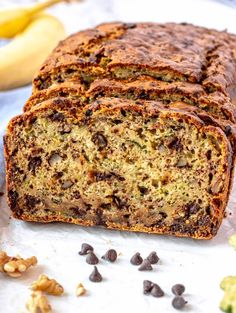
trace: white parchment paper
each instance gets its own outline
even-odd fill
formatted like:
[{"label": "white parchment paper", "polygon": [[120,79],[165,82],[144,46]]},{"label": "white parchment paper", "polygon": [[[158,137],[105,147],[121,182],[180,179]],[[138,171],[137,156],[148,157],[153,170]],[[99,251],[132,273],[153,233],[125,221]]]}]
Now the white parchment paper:
[{"label": "white parchment paper", "polygon": [[[228,237],[236,231],[236,197],[234,188],[227,208],[228,216],[224,221],[217,236],[212,241],[200,241],[161,236],[114,231],[110,231],[99,228],[87,228],[59,223],[45,225],[34,223],[27,223],[11,219],[5,196],[0,197],[0,249],[6,250],[10,255],[20,254],[25,257],[35,255],[38,259],[38,265],[30,270],[25,275],[18,279],[12,279],[0,274],[0,313],[12,313],[25,312],[25,304],[30,294],[29,287],[32,281],[36,279],[40,273],[44,273],[58,280],[65,287],[65,295],[58,297],[49,296],[49,300],[53,308],[53,312],[60,313],[93,312],[104,313],[133,312],[137,313],[176,312],[171,306],[172,297],[170,290],[172,285],[176,283],[183,283],[186,287],[185,299],[189,302],[183,312],[204,313],[215,313],[220,312],[218,306],[223,294],[219,287],[220,280],[227,275],[236,275],[236,252],[228,243]],[[61,5],[51,11],[56,15],[62,18],[69,33],[101,22],[114,20],[135,21],[175,21],[179,22],[186,21],[200,25],[222,29],[226,28],[236,33],[236,11],[223,5],[211,1],[197,0],[162,1],[154,0],[97,0],[87,0],[82,4],[69,7]],[[7,123],[11,117],[21,112],[22,107],[31,91],[31,86],[7,92],[0,93],[0,137],[2,138]],[[108,248],[115,248],[120,254],[116,263],[112,264],[101,260],[98,266],[99,270],[104,277],[104,281],[96,284],[89,281],[88,277],[94,267],[85,263],[85,258],[77,254],[83,241],[93,245],[98,256],[102,256]],[[154,249],[161,259],[152,272],[140,272],[128,262],[130,258],[138,250],[144,258]],[[166,294],[164,298],[155,298],[142,295],[142,283],[145,278],[157,283],[162,287]],[[0,190],[4,192],[4,169],[2,145],[2,139],[0,139]],[[87,296],[75,298],[75,289],[79,282],[83,283],[88,291]],[[1,1],[6,5],[11,1]]]}]

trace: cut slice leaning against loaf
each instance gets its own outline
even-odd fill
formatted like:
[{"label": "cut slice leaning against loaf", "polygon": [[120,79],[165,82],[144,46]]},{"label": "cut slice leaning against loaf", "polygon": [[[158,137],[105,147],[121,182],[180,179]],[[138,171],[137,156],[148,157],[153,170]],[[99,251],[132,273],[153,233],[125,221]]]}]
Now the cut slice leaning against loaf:
[{"label": "cut slice leaning against loaf", "polygon": [[74,106],[73,101],[68,99],[59,101],[47,100],[21,115],[13,119],[9,125],[5,139],[5,152],[7,164],[7,187],[10,207],[15,217],[23,220],[44,222],[63,221],[87,226],[98,225],[113,229],[137,231],[206,239],[212,238],[216,233],[221,223],[229,195],[233,158],[231,144],[220,127],[206,124],[196,113],[187,112],[179,109],[165,108],[161,102],[140,100],[139,101],[113,98],[102,98],[86,106]]}]

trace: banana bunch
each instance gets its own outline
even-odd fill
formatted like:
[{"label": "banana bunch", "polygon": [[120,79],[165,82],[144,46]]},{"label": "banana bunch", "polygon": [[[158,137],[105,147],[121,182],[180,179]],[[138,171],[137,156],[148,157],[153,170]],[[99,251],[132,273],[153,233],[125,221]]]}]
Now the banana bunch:
[{"label": "banana bunch", "polygon": [[50,6],[63,1],[64,0],[47,0],[28,8],[23,8],[0,11],[0,39],[13,38],[8,44],[0,48],[0,90],[5,90],[15,88],[30,83],[35,73],[48,55],[61,39],[65,38],[65,32],[63,24],[56,18],[43,12],[44,9]]}]

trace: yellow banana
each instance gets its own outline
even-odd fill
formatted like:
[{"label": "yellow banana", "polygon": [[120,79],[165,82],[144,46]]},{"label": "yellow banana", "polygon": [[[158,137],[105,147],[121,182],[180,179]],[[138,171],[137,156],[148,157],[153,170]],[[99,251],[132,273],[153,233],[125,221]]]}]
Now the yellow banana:
[{"label": "yellow banana", "polygon": [[44,60],[54,47],[57,45],[58,41],[65,37],[65,31],[61,22],[56,18],[50,15],[43,14],[39,14],[20,35],[16,36],[10,43],[0,49],[0,90],[5,90],[21,86],[31,82],[32,78]]},{"label": "yellow banana", "polygon": [[65,0],[47,0],[45,1],[37,4],[31,7],[27,8],[21,8],[2,10],[0,12],[0,38],[11,38],[25,29],[35,16],[35,15],[44,10],[44,9],[60,2],[67,1]]}]

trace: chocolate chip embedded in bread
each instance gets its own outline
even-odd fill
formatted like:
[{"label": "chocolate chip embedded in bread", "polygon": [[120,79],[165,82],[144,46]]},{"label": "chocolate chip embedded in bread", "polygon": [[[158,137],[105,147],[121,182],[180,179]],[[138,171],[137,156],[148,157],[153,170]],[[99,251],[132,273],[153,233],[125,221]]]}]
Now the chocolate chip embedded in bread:
[{"label": "chocolate chip embedded in bread", "polygon": [[107,140],[103,134],[98,132],[94,134],[92,138],[92,140],[94,143],[95,144],[100,148],[102,149],[106,147],[107,145]]}]

